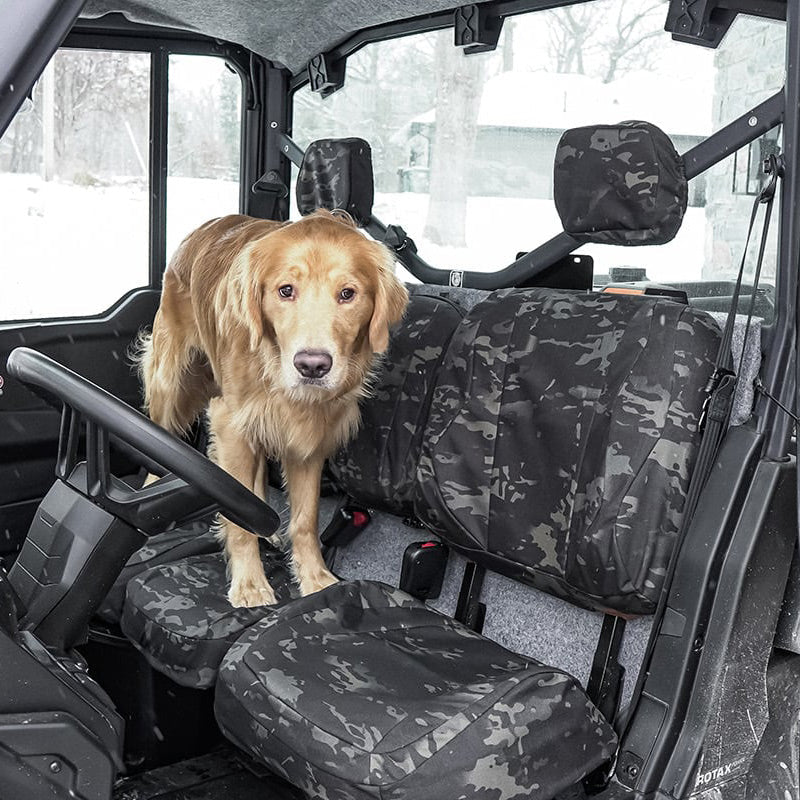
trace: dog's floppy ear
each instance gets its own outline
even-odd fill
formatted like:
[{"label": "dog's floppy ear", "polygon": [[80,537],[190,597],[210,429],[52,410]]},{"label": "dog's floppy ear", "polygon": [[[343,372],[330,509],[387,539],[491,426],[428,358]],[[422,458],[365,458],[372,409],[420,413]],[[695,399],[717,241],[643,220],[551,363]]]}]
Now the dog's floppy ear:
[{"label": "dog's floppy ear", "polygon": [[249,333],[251,350],[256,350],[265,333],[265,324],[262,307],[263,295],[263,288],[258,278],[258,271],[255,264],[251,260],[254,243],[250,243],[241,250],[231,267],[230,278],[230,287],[231,291],[227,305],[238,322],[244,324]]},{"label": "dog's floppy ear", "polygon": [[369,344],[374,353],[383,353],[388,346],[390,327],[399,322],[405,311],[408,301],[408,293],[404,285],[394,274],[394,260],[389,250],[383,245],[372,242],[372,246],[377,267],[377,279],[373,313],[369,327]]}]

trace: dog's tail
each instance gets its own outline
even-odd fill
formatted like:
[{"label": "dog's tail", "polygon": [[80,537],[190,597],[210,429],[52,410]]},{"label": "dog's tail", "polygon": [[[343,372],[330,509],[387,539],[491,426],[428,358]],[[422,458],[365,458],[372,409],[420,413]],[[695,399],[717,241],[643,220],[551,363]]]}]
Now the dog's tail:
[{"label": "dog's tail", "polygon": [[137,369],[143,391],[143,409],[153,421],[176,435],[184,435],[206,407],[209,399],[216,393],[215,384],[208,360],[199,349],[173,335],[171,331],[159,330],[159,321],[157,316],[153,332],[141,331],[129,350],[129,359]]},{"label": "dog's tail", "polygon": [[152,361],[152,332],[146,329],[141,329],[130,345],[127,352],[127,359],[129,363],[136,371],[142,390],[143,398],[142,407],[143,413],[149,413],[148,382],[144,376],[150,373],[150,365]]}]

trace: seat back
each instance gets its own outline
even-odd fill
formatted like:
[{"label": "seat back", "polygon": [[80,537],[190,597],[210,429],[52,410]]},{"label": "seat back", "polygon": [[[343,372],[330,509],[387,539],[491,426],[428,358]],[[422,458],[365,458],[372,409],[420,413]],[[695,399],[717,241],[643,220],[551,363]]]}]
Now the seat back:
[{"label": "seat back", "polygon": [[515,579],[593,609],[639,614],[653,612],[678,528],[699,438],[698,423],[719,340],[719,330],[710,316],[666,299],[534,289],[496,291],[467,315],[455,333],[438,374],[419,462],[415,499],[417,516],[443,539],[475,561]]},{"label": "seat back", "polygon": [[329,461],[330,471],[338,487],[362,504],[404,516],[413,514],[412,498],[422,437],[436,374],[451,337],[464,314],[457,304],[446,298],[417,293],[412,295],[402,324],[393,332],[388,350],[375,373],[367,401],[362,404],[362,424],[356,437]]}]

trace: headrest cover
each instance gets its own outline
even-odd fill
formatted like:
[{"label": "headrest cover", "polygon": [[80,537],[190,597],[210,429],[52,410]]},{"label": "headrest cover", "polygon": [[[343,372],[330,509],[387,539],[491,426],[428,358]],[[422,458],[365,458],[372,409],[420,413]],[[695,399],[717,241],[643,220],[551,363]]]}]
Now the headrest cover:
[{"label": "headrest cover", "polygon": [[371,216],[374,197],[374,185],[370,145],[361,138],[323,139],[314,141],[307,147],[299,172],[296,189],[298,209],[303,216],[321,208],[331,210],[339,209],[347,211],[358,225],[364,226]]},{"label": "headrest cover", "polygon": [[565,231],[580,241],[633,246],[665,243],[673,239],[680,227],[687,205],[688,189],[682,160],[668,136],[656,126],[643,121],[628,121],[613,125],[589,126],[565,131],[557,146],[554,173],[554,200]]}]

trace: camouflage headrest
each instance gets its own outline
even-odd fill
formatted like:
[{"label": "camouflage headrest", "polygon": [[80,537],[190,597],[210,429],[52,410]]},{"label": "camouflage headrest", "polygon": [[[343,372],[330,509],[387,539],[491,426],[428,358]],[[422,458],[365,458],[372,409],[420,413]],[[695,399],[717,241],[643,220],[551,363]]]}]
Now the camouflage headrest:
[{"label": "camouflage headrest", "polygon": [[339,209],[347,211],[358,225],[365,225],[371,217],[374,197],[374,184],[370,145],[361,138],[323,139],[314,141],[307,147],[300,168],[296,188],[298,209],[303,216],[321,208],[331,210]]},{"label": "camouflage headrest", "polygon": [[673,239],[680,227],[687,205],[688,191],[683,162],[668,136],[656,126],[643,121],[628,121],[613,125],[588,126],[565,131],[557,147],[554,174],[554,200],[565,231],[582,242],[627,245],[663,244]]}]

